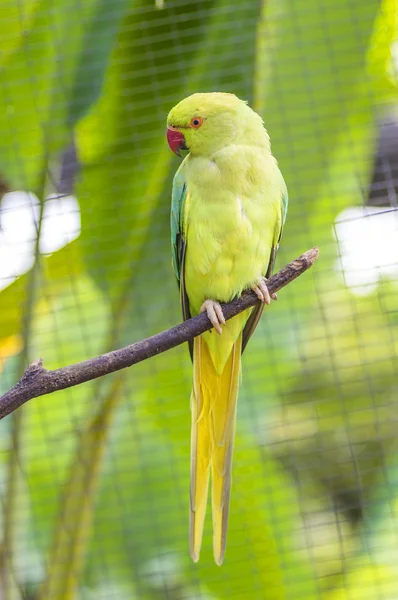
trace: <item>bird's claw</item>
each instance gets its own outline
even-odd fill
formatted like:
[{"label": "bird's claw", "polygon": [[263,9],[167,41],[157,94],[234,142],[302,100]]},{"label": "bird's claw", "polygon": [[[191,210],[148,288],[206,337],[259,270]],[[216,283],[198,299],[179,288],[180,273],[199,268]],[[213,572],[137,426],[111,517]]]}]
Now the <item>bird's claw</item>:
[{"label": "bird's claw", "polygon": [[250,287],[256,294],[260,301],[264,303],[264,302],[268,305],[271,303],[271,299],[277,300],[277,296],[276,293],[270,294],[268,288],[266,284],[268,278],[261,277],[256,281],[257,282]]},{"label": "bird's claw", "polygon": [[222,330],[221,325],[225,325],[225,320],[221,306],[218,302],[208,299],[202,305],[199,312],[207,312],[207,315],[215,330],[218,334],[222,335]]}]

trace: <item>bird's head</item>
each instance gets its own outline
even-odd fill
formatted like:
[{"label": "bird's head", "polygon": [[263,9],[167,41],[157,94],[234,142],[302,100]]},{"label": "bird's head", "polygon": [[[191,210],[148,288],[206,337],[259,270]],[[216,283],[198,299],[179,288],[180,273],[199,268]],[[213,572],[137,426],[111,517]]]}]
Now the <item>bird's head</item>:
[{"label": "bird's head", "polygon": [[234,94],[213,92],[215,93],[196,93],[184,99],[171,110],[167,119],[167,138],[170,148],[179,156],[181,149],[189,150],[191,154],[209,156],[233,142],[245,129],[248,111],[252,112],[244,101],[237,98]]}]

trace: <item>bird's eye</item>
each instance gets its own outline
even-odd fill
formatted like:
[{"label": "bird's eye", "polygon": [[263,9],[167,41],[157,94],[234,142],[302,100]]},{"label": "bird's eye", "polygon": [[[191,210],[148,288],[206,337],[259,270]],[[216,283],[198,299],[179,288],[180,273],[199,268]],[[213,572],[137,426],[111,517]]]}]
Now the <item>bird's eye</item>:
[{"label": "bird's eye", "polygon": [[203,119],[200,117],[194,117],[191,119],[190,126],[193,128],[198,129],[203,123]]}]

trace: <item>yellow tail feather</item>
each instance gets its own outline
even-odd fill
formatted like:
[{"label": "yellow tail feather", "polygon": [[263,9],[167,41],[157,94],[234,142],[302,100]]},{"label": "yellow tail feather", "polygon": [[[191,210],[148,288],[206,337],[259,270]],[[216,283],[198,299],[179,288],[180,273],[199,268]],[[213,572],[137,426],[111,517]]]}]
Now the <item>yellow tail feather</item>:
[{"label": "yellow tail feather", "polygon": [[194,339],[194,383],[191,399],[192,421],[191,448],[191,489],[190,552],[195,563],[199,558],[207,502],[210,466],[212,471],[213,552],[216,563],[221,566],[224,556],[226,543],[231,483],[231,474],[241,356],[242,333],[233,345],[229,356],[221,373],[218,373],[213,363],[208,346],[202,336]]}]

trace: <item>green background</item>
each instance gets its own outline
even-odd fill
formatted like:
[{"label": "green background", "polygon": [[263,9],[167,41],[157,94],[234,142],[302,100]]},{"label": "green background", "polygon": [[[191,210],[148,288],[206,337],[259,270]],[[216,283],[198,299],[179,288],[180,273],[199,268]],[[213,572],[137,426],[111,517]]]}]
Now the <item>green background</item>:
[{"label": "green background", "polygon": [[230,91],[245,99],[262,115],[290,193],[289,213],[276,268],[317,244],[321,255],[314,268],[285,289],[266,313],[243,358],[243,382],[240,395],[231,513],[226,559],[221,569],[214,565],[211,550],[211,524],[207,519],[200,563],[193,564],[188,555],[189,404],[191,365],[186,347],[179,347],[115,375],[34,400],[1,423],[2,542],[0,556],[0,590],[5,600],[36,599],[260,599],[391,600],[398,596],[397,449],[396,445],[398,340],[397,277],[382,277],[372,291],[350,289],[337,265],[342,250],[336,242],[333,223],[343,209],[366,204],[377,145],[377,120],[396,104],[396,77],[391,52],[397,31],[397,6],[395,0],[332,0],[204,1],[94,0],[73,3],[62,0],[3,0],[1,8],[0,169],[3,189],[30,191],[40,199],[37,239],[42,233],[46,201],[53,188],[64,150],[74,143],[80,167],[74,191],[80,206],[81,235],[50,256],[42,254],[37,240],[33,267],[0,292],[1,393],[6,391],[21,375],[29,361],[43,356],[46,368],[56,368],[127,344],[172,326],[181,320],[178,294],[171,265],[169,231],[169,211],[172,177],[179,163],[167,146],[164,127],[167,113],[182,97],[197,91]]}]

